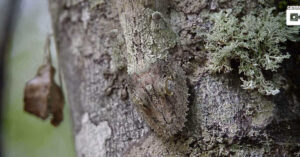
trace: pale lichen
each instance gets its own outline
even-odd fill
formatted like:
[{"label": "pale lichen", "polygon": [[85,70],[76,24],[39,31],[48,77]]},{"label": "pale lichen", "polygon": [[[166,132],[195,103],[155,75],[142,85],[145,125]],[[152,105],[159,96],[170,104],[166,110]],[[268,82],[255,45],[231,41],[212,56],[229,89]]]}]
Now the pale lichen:
[{"label": "pale lichen", "polygon": [[105,3],[105,1],[103,0],[89,0],[90,4],[90,5],[92,9]]},{"label": "pale lichen", "polygon": [[[98,124],[97,126],[95,125],[90,121],[88,113],[84,113],[82,117],[81,122],[81,130],[77,134],[75,137],[76,151],[80,152],[81,156],[89,157],[98,156],[106,156],[105,146],[106,140],[110,138],[112,134],[112,131],[107,121],[103,121]],[[94,148],[95,149],[90,149],[90,148]]]},{"label": "pale lichen", "polygon": [[291,56],[286,52],[284,52],[285,48],[284,43],[287,39],[291,39],[293,33],[296,33],[296,29],[287,28],[283,22],[284,18],[283,14],[273,15],[274,8],[257,11],[253,11],[247,15],[240,18],[233,15],[231,11],[222,11],[213,15],[212,18],[214,25],[207,35],[207,40],[206,49],[209,53],[208,70],[213,73],[220,72],[224,72],[224,73],[232,71],[234,67],[230,64],[234,61],[239,62],[238,69],[239,74],[242,74],[241,80],[242,84],[241,86],[245,89],[256,89],[261,93],[267,95],[276,95],[279,91],[280,83],[274,79],[266,79],[264,72],[267,71],[276,72],[284,59],[287,59]]}]

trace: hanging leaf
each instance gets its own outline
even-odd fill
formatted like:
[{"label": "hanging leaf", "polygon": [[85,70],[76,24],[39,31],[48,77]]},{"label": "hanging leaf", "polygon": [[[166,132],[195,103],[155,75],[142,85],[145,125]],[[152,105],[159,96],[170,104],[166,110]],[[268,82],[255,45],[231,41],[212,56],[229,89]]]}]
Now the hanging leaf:
[{"label": "hanging leaf", "polygon": [[47,44],[47,50],[45,58],[45,63],[40,66],[35,77],[27,82],[25,87],[24,98],[24,109],[25,111],[34,115],[44,120],[51,114],[52,114],[51,124],[55,126],[59,125],[59,124],[63,119],[63,112],[64,98],[62,90],[55,82],[54,78],[55,74],[55,70],[51,62],[51,58],[49,48],[49,38]]}]

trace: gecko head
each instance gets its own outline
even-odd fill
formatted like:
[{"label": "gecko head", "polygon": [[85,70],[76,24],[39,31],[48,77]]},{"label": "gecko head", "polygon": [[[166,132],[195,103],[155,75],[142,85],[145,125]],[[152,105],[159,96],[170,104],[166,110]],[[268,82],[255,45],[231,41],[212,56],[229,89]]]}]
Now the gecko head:
[{"label": "gecko head", "polygon": [[187,103],[188,91],[185,79],[185,76],[181,68],[179,69],[175,69],[179,67],[171,64],[162,65],[160,64],[166,62],[159,62],[153,64],[149,70],[140,74],[133,76],[132,83],[131,102],[137,107],[139,111],[150,126],[152,128],[160,135],[166,137],[173,135],[182,129],[184,125],[187,109]]}]

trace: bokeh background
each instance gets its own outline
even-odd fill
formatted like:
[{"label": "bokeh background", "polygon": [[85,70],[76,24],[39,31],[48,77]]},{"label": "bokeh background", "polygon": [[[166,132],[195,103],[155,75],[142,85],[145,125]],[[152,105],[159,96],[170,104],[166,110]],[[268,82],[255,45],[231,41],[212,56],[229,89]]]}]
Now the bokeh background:
[{"label": "bokeh background", "polygon": [[[70,115],[68,104],[65,104],[64,111],[64,121],[56,128],[50,125],[49,119],[45,121],[39,119],[23,111],[23,94],[25,82],[33,78],[38,68],[43,60],[44,50],[44,46],[47,34],[52,33],[51,22],[50,15],[48,11],[48,5],[47,0],[21,0],[11,47],[7,60],[6,71],[6,77],[4,97],[3,120],[3,153],[4,157],[75,157],[74,144],[72,134]],[[52,43],[52,54],[54,61],[54,65],[57,67],[54,45]]]}]

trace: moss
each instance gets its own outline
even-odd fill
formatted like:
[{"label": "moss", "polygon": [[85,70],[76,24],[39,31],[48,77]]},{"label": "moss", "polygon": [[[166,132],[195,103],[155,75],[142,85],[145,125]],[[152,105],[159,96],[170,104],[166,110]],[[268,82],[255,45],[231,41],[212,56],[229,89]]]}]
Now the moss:
[{"label": "moss", "polygon": [[245,89],[256,89],[261,93],[267,95],[274,95],[279,93],[280,83],[271,77],[267,79],[263,73],[269,71],[273,73],[277,71],[282,61],[290,57],[289,53],[283,53],[285,49],[284,42],[288,39],[293,39],[292,35],[298,30],[287,28],[284,23],[285,17],[281,14],[275,15],[272,13],[274,9],[265,9],[261,11],[254,11],[247,15],[240,18],[232,15],[231,11],[222,11],[213,15],[211,20],[214,22],[214,25],[207,35],[207,40],[206,49],[209,53],[209,59],[208,70],[213,73],[222,72],[224,73],[232,71],[234,67],[230,64],[233,60],[239,63],[237,71],[244,77],[241,77],[242,84],[241,86]]}]

